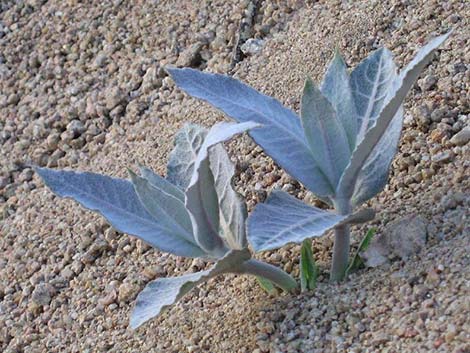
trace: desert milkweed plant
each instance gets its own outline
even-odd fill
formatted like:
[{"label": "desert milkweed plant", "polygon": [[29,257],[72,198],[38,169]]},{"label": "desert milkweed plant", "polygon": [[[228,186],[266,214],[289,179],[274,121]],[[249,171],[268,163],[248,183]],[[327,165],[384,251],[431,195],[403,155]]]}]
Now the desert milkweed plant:
[{"label": "desert milkweed plant", "polygon": [[194,124],[188,124],[177,133],[174,148],[170,155],[166,179],[144,167],[140,167],[140,176],[129,170],[131,181],[90,173],[59,171],[43,168],[35,169],[48,187],[58,196],[72,198],[85,207],[101,214],[118,230],[136,236],[156,248],[180,256],[212,260],[216,263],[208,270],[176,277],[156,279],[148,284],[137,297],[135,307],[131,315],[130,326],[136,328],[176,302],[198,284],[223,273],[250,274],[268,281],[288,292],[297,287],[296,281],[286,273],[278,268],[252,258],[247,246],[246,228],[245,224],[247,216],[245,203],[232,187],[232,179],[235,169],[221,143],[240,133],[259,126],[252,122],[239,123],[218,123],[209,130]]},{"label": "desert milkweed plant", "polygon": [[351,215],[355,209],[383,189],[388,179],[389,168],[396,151],[402,128],[403,116],[403,100],[422,70],[432,58],[434,52],[449,36],[450,32],[432,40],[417,52],[417,56],[398,74],[391,52],[384,48],[374,52],[349,73],[342,57],[336,53],[326,72],[321,86],[317,87],[310,79],[306,81],[301,102],[300,118],[274,98],[265,95],[228,76],[205,73],[191,69],[167,69],[177,86],[192,96],[205,100],[239,122],[253,121],[263,124],[261,128],[252,130],[249,134],[264,150],[276,162],[317,196],[334,207],[335,213],[309,206],[283,192],[274,191],[264,204],[257,205],[248,222],[249,241],[256,251],[275,249],[292,242],[300,243],[305,239],[322,235],[328,230],[334,228],[335,238],[330,276],[334,282],[344,278],[348,264]]}]

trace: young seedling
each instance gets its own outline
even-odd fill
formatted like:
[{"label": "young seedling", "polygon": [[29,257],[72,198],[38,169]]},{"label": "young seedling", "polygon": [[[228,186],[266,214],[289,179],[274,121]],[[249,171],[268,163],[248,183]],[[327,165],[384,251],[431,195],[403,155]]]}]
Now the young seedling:
[{"label": "young seedling", "polygon": [[305,239],[302,243],[301,251],[300,264],[300,273],[301,291],[303,292],[315,289],[317,282],[318,273],[318,269],[315,262],[312,251],[312,243],[311,239]]},{"label": "young seedling", "polygon": [[270,295],[274,295],[278,294],[278,292],[276,288],[272,283],[272,282],[262,277],[257,276],[257,279],[258,283],[262,289]]},{"label": "young seedling", "polygon": [[398,74],[390,51],[384,48],[377,50],[364,60],[349,74],[341,55],[336,53],[326,72],[323,82],[319,88],[308,78],[303,93],[300,117],[273,98],[264,95],[234,79],[223,75],[205,73],[190,69],[168,69],[176,84],[190,95],[207,101],[239,122],[254,121],[262,124],[262,128],[251,130],[250,135],[279,165],[321,199],[334,207],[335,213],[308,206],[284,193],[278,192],[272,193],[265,203],[258,206],[248,220],[249,240],[256,251],[275,249],[291,242],[301,243],[304,239],[323,235],[328,230],[334,228],[335,239],[330,277],[334,282],[343,279],[348,265],[350,223],[358,220],[353,213],[356,208],[382,190],[387,182],[391,162],[396,152],[403,122],[403,100],[422,70],[432,58],[435,50],[448,38],[450,32],[432,40],[418,52],[415,58]]},{"label": "young seedling", "polygon": [[376,229],[374,228],[370,228],[362,240],[346,271],[345,277],[346,275],[346,277],[351,273],[359,269],[363,264],[364,263],[361,257],[361,253],[362,253],[367,250],[375,233],[376,233]]},{"label": "young seedling", "polygon": [[209,270],[188,274],[178,277],[157,279],[149,283],[138,296],[131,317],[130,326],[135,328],[152,318],[177,301],[197,285],[211,278],[224,273],[251,274],[265,279],[286,291],[296,288],[297,284],[293,278],[278,268],[251,258],[247,245],[245,226],[247,214],[245,204],[231,186],[235,169],[221,143],[238,134],[259,125],[252,122],[237,123],[220,123],[213,126],[209,131],[197,125],[188,125],[179,131],[175,140],[175,147],[170,155],[166,179],[143,167],[140,171],[140,176],[130,171],[131,181],[95,174],[37,168],[38,173],[53,192],[60,196],[74,199],[88,209],[99,212],[118,230],[136,236],[159,250],[180,256],[212,260],[217,262]]}]

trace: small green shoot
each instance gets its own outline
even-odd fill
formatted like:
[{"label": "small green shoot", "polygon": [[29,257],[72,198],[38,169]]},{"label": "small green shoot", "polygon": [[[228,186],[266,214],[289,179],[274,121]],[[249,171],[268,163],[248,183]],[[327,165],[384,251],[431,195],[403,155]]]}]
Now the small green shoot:
[{"label": "small green shoot", "polygon": [[278,291],[271,281],[260,276],[256,276],[257,280],[261,288],[270,295],[277,295],[278,293]]},{"label": "small green shoot", "polygon": [[318,274],[318,270],[315,261],[313,257],[312,248],[312,243],[311,239],[307,239],[303,241],[301,249],[300,269],[301,291],[304,292],[308,290],[313,290],[316,286]]},{"label": "small green shoot", "polygon": [[351,273],[357,270],[363,265],[363,261],[361,257],[360,258],[360,253],[361,253],[367,250],[375,233],[376,233],[376,229],[374,228],[370,228],[362,240],[355,254],[346,271],[346,276],[347,276]]}]

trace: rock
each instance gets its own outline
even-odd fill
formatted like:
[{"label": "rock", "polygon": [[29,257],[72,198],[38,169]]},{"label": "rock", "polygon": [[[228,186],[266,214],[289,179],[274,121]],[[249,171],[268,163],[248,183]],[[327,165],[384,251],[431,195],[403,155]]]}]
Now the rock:
[{"label": "rock", "polygon": [[67,126],[67,130],[71,132],[75,138],[79,136],[86,131],[86,128],[83,123],[79,120],[72,120]]},{"label": "rock", "polygon": [[388,262],[389,258],[399,257],[404,260],[417,253],[425,246],[427,239],[427,223],[425,219],[418,215],[411,215],[392,222],[386,227],[382,234],[374,238],[369,248],[361,254],[365,262],[367,267],[376,267]]},{"label": "rock", "polygon": [[115,301],[117,298],[118,297],[115,289],[111,289],[108,293],[107,295],[106,295],[97,301],[104,306],[108,306],[115,302]]},{"label": "rock", "polygon": [[443,139],[448,137],[448,136],[447,132],[439,129],[435,129],[431,132],[430,137],[431,142],[440,143],[444,140]]},{"label": "rock", "polygon": [[4,176],[0,177],[0,190],[4,189],[9,183],[9,178],[7,177],[2,177]]},{"label": "rock", "polygon": [[94,66],[98,68],[102,68],[103,67],[107,64],[108,60],[108,58],[105,54],[101,53],[97,55],[94,61]]},{"label": "rock", "polygon": [[451,151],[445,151],[437,153],[431,157],[431,161],[435,163],[446,163],[451,161],[453,157],[453,155]]},{"label": "rock", "polygon": [[121,303],[130,301],[136,295],[139,288],[135,285],[131,283],[123,283],[119,286],[118,295],[118,301]]},{"label": "rock", "polygon": [[106,92],[105,103],[106,103],[106,107],[108,110],[112,110],[112,109],[126,101],[126,95],[124,91],[119,88],[119,87],[115,86],[110,89]]},{"label": "rock", "polygon": [[373,241],[367,250],[359,254],[364,261],[364,262],[367,267],[378,267],[385,264],[389,263],[388,257],[386,256],[388,251],[384,243],[378,241],[376,242]]},{"label": "rock", "polygon": [[49,151],[52,151],[56,150],[61,139],[60,134],[56,132],[52,132],[54,133],[49,134],[46,140],[46,144]]},{"label": "rock", "polygon": [[8,96],[7,103],[9,105],[14,105],[18,104],[20,100],[20,96],[17,94],[12,94]]},{"label": "rock", "polygon": [[443,108],[439,108],[441,109],[436,109],[433,111],[431,113],[430,117],[433,122],[439,122],[443,119],[446,114],[447,110]]},{"label": "rock", "polygon": [[260,39],[250,38],[240,47],[240,49],[245,55],[250,56],[258,54],[262,50],[264,43],[264,41]]},{"label": "rock", "polygon": [[409,114],[408,114],[404,116],[403,124],[406,126],[411,126],[414,122],[414,120],[413,115]]},{"label": "rock", "polygon": [[31,300],[32,303],[37,306],[40,307],[47,305],[49,305],[52,299],[53,293],[54,295],[55,290],[53,286],[47,283],[39,283],[35,288],[32,293]]},{"label": "rock", "polygon": [[187,48],[182,52],[180,54],[176,63],[177,66],[184,67],[196,67],[200,65],[201,61],[201,54],[200,54],[202,47],[202,43],[196,43],[194,44],[193,44]]},{"label": "rock", "polygon": [[33,171],[31,168],[25,168],[20,174],[18,177],[18,180],[21,182],[28,182],[32,180],[34,172]]},{"label": "rock", "polygon": [[148,93],[154,89],[159,88],[162,84],[162,79],[158,77],[158,71],[157,67],[154,65],[147,69],[147,70],[143,77],[141,88],[144,93]]},{"label": "rock", "polygon": [[470,141],[470,126],[466,126],[460,131],[451,138],[450,141],[453,145],[462,146],[466,144]]},{"label": "rock", "polygon": [[421,80],[420,79],[419,85],[422,90],[425,91],[431,90],[436,84],[438,80],[437,79],[435,75],[429,74],[431,75],[428,75]]},{"label": "rock", "polygon": [[107,250],[109,246],[107,242],[102,239],[98,239],[93,242],[88,250],[83,256],[81,260],[84,264],[90,264],[106,250]]}]

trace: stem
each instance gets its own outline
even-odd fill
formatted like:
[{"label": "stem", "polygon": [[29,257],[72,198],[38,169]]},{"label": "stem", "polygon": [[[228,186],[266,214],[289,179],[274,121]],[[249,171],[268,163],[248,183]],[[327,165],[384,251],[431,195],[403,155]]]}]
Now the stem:
[{"label": "stem", "polygon": [[275,266],[253,259],[251,259],[244,262],[237,268],[236,272],[239,273],[249,274],[262,277],[270,281],[285,291],[289,292],[295,289],[298,285],[296,281],[288,274],[282,270]]},{"label": "stem", "polygon": [[[344,279],[348,265],[349,260],[350,242],[350,224],[345,224],[335,228],[335,237],[332,262],[330,273],[330,281],[334,282],[338,282]],[[344,199],[340,199],[333,203],[339,214],[343,215],[347,215],[351,213],[351,206],[349,200]]]},{"label": "stem", "polygon": [[349,223],[335,228],[335,238],[333,250],[333,257],[331,269],[330,274],[330,280],[333,282],[338,282],[343,280],[347,269],[349,260],[350,238],[350,228]]}]

